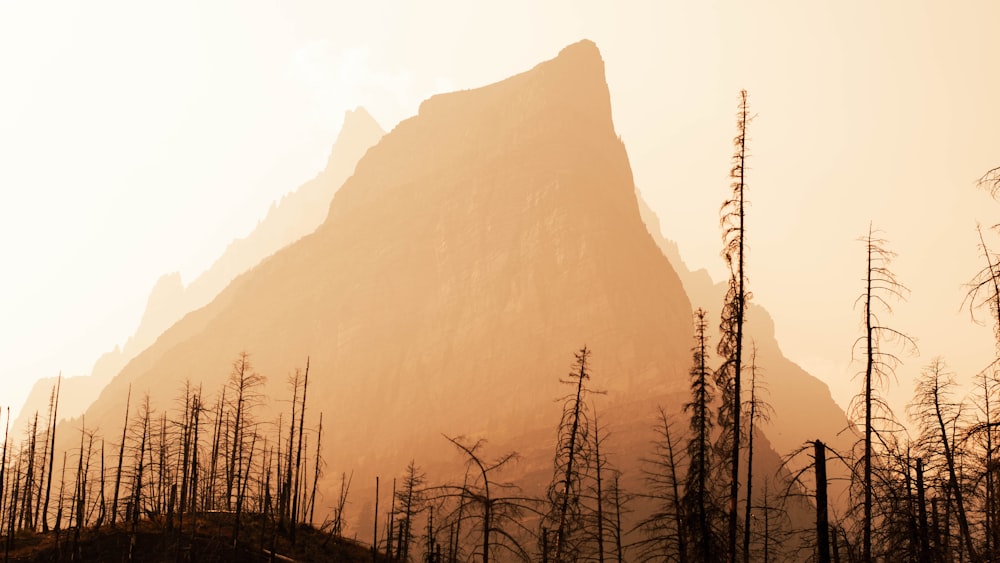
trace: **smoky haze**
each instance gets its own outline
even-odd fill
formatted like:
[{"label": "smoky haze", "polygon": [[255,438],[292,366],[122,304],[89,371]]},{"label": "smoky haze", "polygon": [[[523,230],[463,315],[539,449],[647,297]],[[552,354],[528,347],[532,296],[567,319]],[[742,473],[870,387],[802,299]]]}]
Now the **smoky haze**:
[{"label": "smoky haze", "polygon": [[751,249],[749,271],[755,299],[772,313],[781,347],[789,357],[828,383],[842,406],[858,388],[850,349],[859,332],[859,311],[852,309],[864,270],[862,246],[854,240],[874,221],[898,254],[896,273],[911,290],[909,301],[898,305],[892,323],[917,338],[923,356],[905,360],[893,397],[908,398],[913,374],[932,356],[943,355],[966,381],[993,357],[989,329],[975,325],[961,309],[964,283],[979,269],[974,224],[993,225],[999,207],[974,188],[974,179],[997,163],[998,80],[991,61],[1000,41],[990,26],[1000,16],[994,3],[886,3],[860,8],[776,2],[761,6],[653,2],[611,7],[599,2],[512,3],[486,8],[444,3],[358,5],[348,9],[321,2],[206,7],[189,1],[152,9],[119,2],[65,3],[60,11],[20,3],[0,6],[0,62],[6,73],[0,100],[0,182],[6,195],[0,218],[8,274],[2,282],[4,325],[0,377],[14,410],[38,376],[89,374],[97,357],[133,335],[155,280],[174,270],[190,281],[210,265],[233,239],[248,234],[275,200],[320,170],[345,110],[363,105],[389,130],[431,93],[480,86],[528,67],[584,36],[598,42],[607,65],[616,128],[628,149],[636,185],[691,269],[706,268],[717,281],[723,279],[716,211],[727,190],[735,94],[746,87],[756,116],[751,129],[749,185]]}]

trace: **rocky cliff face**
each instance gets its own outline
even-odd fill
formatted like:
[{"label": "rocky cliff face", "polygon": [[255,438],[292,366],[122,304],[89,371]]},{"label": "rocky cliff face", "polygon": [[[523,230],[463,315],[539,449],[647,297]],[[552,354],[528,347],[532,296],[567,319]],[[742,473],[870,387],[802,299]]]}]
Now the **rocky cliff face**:
[{"label": "rocky cliff face", "polygon": [[[364,108],[346,112],[340,134],[332,149],[324,171],[272,206],[267,215],[247,237],[233,241],[219,259],[205,272],[185,287],[179,273],[166,274],[159,279],[151,291],[144,314],[135,333],[124,345],[102,355],[95,364],[90,374],[63,378],[60,406],[60,418],[78,417],[95,400],[102,389],[118,374],[128,361],[147,348],[168,328],[188,313],[206,305],[234,278],[281,248],[314,231],[324,220],[335,192],[353,172],[356,164],[368,149],[385,133]],[[20,435],[36,412],[47,413],[50,394],[57,378],[44,378],[34,385],[13,427],[15,437]]]}]

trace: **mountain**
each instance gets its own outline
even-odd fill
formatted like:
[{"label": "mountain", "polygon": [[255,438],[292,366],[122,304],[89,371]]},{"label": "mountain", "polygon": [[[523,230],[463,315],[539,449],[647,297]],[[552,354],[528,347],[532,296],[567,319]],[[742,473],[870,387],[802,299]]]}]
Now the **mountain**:
[{"label": "mountain", "polygon": [[[90,374],[63,378],[59,409],[61,418],[78,417],[96,399],[101,390],[118,374],[128,361],[150,346],[162,332],[188,313],[202,307],[213,299],[232,279],[283,247],[314,231],[324,220],[334,193],[353,172],[356,164],[368,149],[384,135],[384,131],[365,109],[359,108],[346,112],[340,133],[332,148],[324,169],[315,177],[273,204],[265,217],[248,236],[233,241],[211,267],[185,287],[179,273],[166,274],[159,279],[151,291],[146,308],[136,332],[124,345],[102,355],[95,364]],[[36,382],[12,427],[14,436],[19,436],[27,427],[37,411],[44,420],[56,378],[48,377]]]},{"label": "mountain", "polygon": [[[437,477],[460,467],[460,459],[442,434],[490,439],[490,451],[518,450],[523,455],[514,477],[536,491],[550,476],[560,397],[568,391],[559,381],[570,371],[574,352],[584,345],[593,350],[591,387],[606,392],[594,400],[612,434],[609,451],[635,480],[640,456],[648,451],[657,404],[676,414],[687,399],[693,323],[684,281],[643,223],[625,146],[614,130],[603,62],[595,44],[584,40],[524,73],[481,88],[432,97],[369,150],[331,202],[326,220],[315,232],[282,249],[238,277],[210,303],[184,317],[126,365],[85,413],[88,427],[119,429],[127,394],[145,394],[158,412],[172,408],[186,378],[204,387],[207,402],[215,400],[241,351],[248,351],[255,370],[268,379],[260,395],[268,399],[257,418],[270,422],[291,396],[285,376],[310,362],[308,426],[324,413],[322,451],[327,467],[321,486],[326,507],[334,500],[335,478],[342,472],[354,472],[357,520],[368,519],[374,476],[397,475],[412,458]],[[816,416],[830,416],[834,427],[844,419],[822,384],[800,370],[769,368],[771,388],[789,387],[772,400],[782,445],[810,438],[829,421],[808,421],[791,429],[783,417],[814,400],[821,406]],[[760,455],[773,469],[780,461],[764,440]]]},{"label": "mountain", "polygon": [[269,376],[272,396],[285,395],[284,376],[310,356],[315,382],[310,392],[333,420],[330,442],[342,451],[365,451],[370,443],[392,447],[426,441],[441,442],[440,432],[485,435],[499,441],[555,422],[553,399],[561,394],[559,381],[584,343],[594,350],[593,370],[608,393],[639,393],[651,387],[685,388],[685,381],[664,377],[663,368],[687,357],[691,339],[691,308],[676,272],[663,257],[640,221],[626,151],[613,129],[603,63],[595,45],[587,42],[568,47],[555,59],[522,74],[485,88],[436,96],[423,103],[417,116],[401,123],[368,152],[334,198],[326,221],[319,229],[236,279],[215,301],[170,328],[155,345],[131,361],[90,410],[96,415],[123,401],[127,384],[167,399],[177,393],[180,374],[201,379],[212,392],[228,375],[230,363],[242,349],[250,352],[258,371]]}]

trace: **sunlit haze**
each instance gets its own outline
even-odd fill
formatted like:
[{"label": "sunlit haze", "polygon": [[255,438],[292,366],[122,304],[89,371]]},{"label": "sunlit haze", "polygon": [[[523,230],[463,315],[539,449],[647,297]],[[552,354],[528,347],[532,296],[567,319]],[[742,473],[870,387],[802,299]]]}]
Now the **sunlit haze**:
[{"label": "sunlit haze", "polygon": [[[717,210],[727,194],[738,91],[747,88],[751,105],[748,236],[750,289],[775,320],[778,341],[788,357],[828,384],[842,407],[859,388],[851,355],[862,311],[854,307],[865,269],[863,246],[857,240],[873,222],[899,254],[893,269],[912,293],[886,322],[918,339],[920,357],[905,357],[892,392],[897,408],[912,394],[912,378],[931,358],[942,355],[965,382],[992,359],[992,329],[973,323],[962,306],[966,283],[981,266],[975,226],[999,223],[1000,205],[974,186],[978,176],[1000,163],[999,5],[993,2],[768,3],[716,2],[573,2],[362,2],[350,7],[338,2],[6,2],[0,5],[0,227],[5,272],[0,283],[0,358],[1,404],[17,410],[37,377],[88,374],[96,359],[133,335],[156,279],[176,270],[187,284],[213,262],[233,239],[247,235],[273,204],[321,170],[347,110],[363,105],[386,130],[417,112],[420,102],[434,93],[478,87],[529,68],[583,37],[595,41],[604,57],[616,128],[628,150],[636,185],[691,269],[706,268],[717,281],[724,278]],[[708,308],[716,324],[718,304],[693,303]]]}]

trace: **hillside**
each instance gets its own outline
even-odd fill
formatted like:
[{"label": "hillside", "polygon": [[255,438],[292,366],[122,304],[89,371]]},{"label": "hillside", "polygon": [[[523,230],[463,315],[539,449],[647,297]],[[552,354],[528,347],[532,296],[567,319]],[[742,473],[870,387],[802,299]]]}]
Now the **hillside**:
[{"label": "hillside", "polygon": [[[152,344],[163,332],[186,314],[207,304],[234,278],[285,246],[314,231],[324,220],[334,193],[353,172],[356,164],[368,149],[385,133],[363,107],[346,112],[341,130],[332,148],[325,167],[317,176],[272,205],[264,219],[246,237],[234,240],[211,267],[185,286],[178,272],[163,275],[152,288],[145,311],[135,332],[122,347],[117,347],[99,357],[90,374],[63,377],[60,409],[60,419],[80,416],[125,364]],[[13,435],[19,436],[26,430],[36,412],[43,418],[49,407],[49,399],[57,378],[49,377],[37,380],[12,427]]]}]

